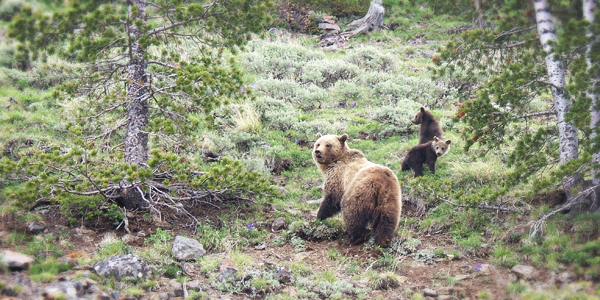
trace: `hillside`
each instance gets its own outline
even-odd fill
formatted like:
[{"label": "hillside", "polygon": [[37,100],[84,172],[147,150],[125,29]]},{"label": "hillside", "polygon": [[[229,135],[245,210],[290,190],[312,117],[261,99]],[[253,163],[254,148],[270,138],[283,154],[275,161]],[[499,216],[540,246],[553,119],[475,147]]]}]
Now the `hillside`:
[{"label": "hillside", "polygon": [[[8,1],[0,6],[1,27],[0,36],[0,146],[3,164],[0,174],[0,248],[25,254],[35,258],[24,271],[1,264],[0,295],[12,299],[423,299],[598,299],[600,214],[556,215],[545,221],[542,235],[529,240],[530,225],[565,202],[564,192],[556,186],[536,190],[535,183],[549,177],[549,171],[506,187],[504,181],[515,168],[507,163],[516,145],[506,142],[491,148],[470,142],[476,141],[460,118],[459,109],[476,94],[478,84],[461,69],[436,77],[437,57],[453,34],[473,25],[456,17],[436,13],[423,1],[416,6],[386,1],[385,29],[348,39],[349,48],[331,52],[319,48],[316,25],[326,13],[313,11],[310,30],[293,30],[292,26],[268,27],[242,47],[224,50],[222,70],[240,69],[242,88],[211,110],[178,110],[186,104],[168,106],[185,117],[184,125],[149,123],[157,131],[148,144],[163,186],[156,188],[156,205],[149,209],[126,209],[98,194],[87,196],[73,185],[73,193],[49,192],[54,196],[33,198],[25,192],[35,184],[8,176],[9,165],[22,170],[22,174],[35,178],[27,168],[36,159],[53,167],[60,156],[84,174],[121,168],[123,132],[114,131],[114,140],[86,139],[83,133],[101,134],[124,119],[124,111],[93,119],[92,101],[84,95],[66,97],[58,91],[60,86],[81,76],[82,65],[56,55],[32,61],[28,68],[20,68],[15,57],[18,43],[7,36],[9,20],[2,15],[18,4]],[[398,177],[403,193],[403,212],[390,249],[375,246],[372,240],[357,246],[348,245],[342,215],[322,221],[315,220],[322,196],[322,177],[311,156],[316,134],[349,134],[348,146],[362,151],[368,160],[389,167]],[[413,171],[400,171],[405,154],[419,142],[419,127],[410,122],[421,107],[429,109],[440,122],[446,139],[452,140],[450,152],[438,159],[435,175],[425,169],[423,177],[414,178]],[[100,274],[98,263],[118,255],[135,255],[145,262],[145,276],[122,278]],[[194,59],[209,51],[179,42],[169,46],[151,46],[149,52],[159,55],[165,48],[178,53],[180,66],[202,64]],[[172,248],[182,236],[198,241],[207,253],[193,259],[180,259]],[[167,194],[165,186],[176,186],[180,182],[195,184],[197,178],[208,187],[203,198],[186,198],[192,189],[183,189]],[[535,113],[550,110],[549,90],[535,97],[531,105]],[[543,127],[551,118],[544,115],[526,120],[528,131]],[[111,184],[139,171],[127,165]],[[49,2],[30,2],[33,7],[60,11]],[[343,30],[352,16],[337,19]],[[283,4],[279,1],[272,15],[279,16]],[[171,126],[183,131],[169,136]],[[79,147],[88,153],[68,154]]]}]

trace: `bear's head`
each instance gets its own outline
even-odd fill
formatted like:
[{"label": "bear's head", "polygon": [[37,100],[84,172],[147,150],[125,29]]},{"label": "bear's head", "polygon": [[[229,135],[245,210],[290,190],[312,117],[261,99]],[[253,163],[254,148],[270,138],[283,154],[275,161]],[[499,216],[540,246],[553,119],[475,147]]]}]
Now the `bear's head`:
[{"label": "bear's head", "polygon": [[421,107],[414,118],[414,119],[410,121],[415,124],[421,124],[426,111],[424,107]]},{"label": "bear's head", "polygon": [[445,141],[440,139],[436,136],[434,136],[434,138],[431,144],[432,149],[433,149],[438,157],[442,156],[448,152],[450,148],[451,140],[447,140]]},{"label": "bear's head", "polygon": [[328,165],[334,162],[339,158],[348,150],[348,146],[345,143],[348,137],[347,133],[341,136],[331,135],[321,135],[319,132],[317,135],[317,139],[314,145],[313,154],[313,160],[319,165]]}]

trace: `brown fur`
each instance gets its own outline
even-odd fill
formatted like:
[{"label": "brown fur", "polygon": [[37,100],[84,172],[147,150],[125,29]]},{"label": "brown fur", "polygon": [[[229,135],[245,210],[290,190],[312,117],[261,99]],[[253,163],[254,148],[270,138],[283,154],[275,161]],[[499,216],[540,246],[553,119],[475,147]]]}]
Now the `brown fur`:
[{"label": "brown fur", "polygon": [[371,221],[376,244],[385,247],[389,246],[400,217],[402,204],[401,199],[401,189],[396,176],[389,168],[369,162],[361,151],[349,148],[346,143],[347,134],[341,136],[329,135],[322,136],[318,133],[313,152],[313,159],[323,175],[324,183],[324,198],[317,215],[317,219],[325,219],[332,216],[341,211],[349,236],[350,244],[358,244],[364,242],[367,238],[367,224]]},{"label": "brown fur", "polygon": [[441,140],[436,136],[434,136],[433,140],[416,146],[410,149],[403,161],[401,168],[402,171],[406,171],[413,169],[415,173],[415,177],[422,176],[423,163],[427,163],[431,172],[435,174],[435,165],[437,158],[444,155],[449,151],[451,140]]},{"label": "brown fur", "polygon": [[420,129],[420,139],[419,144],[422,144],[432,140],[436,136],[441,139],[442,137],[443,131],[437,119],[428,111],[423,107],[421,107],[415,117],[411,122],[415,124],[421,124]]}]

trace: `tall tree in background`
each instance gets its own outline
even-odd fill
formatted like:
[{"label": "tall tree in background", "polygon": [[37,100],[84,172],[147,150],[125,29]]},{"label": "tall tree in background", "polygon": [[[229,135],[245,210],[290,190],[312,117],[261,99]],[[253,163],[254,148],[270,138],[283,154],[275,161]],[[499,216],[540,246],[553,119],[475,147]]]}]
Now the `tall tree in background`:
[{"label": "tall tree in background", "polygon": [[[108,198],[120,197],[127,208],[145,207],[148,203],[139,184],[148,178],[152,178],[161,159],[159,153],[149,158],[149,136],[154,136],[156,144],[178,149],[185,137],[197,124],[188,118],[189,114],[206,112],[216,105],[244,95],[241,73],[225,56],[246,43],[252,33],[260,32],[269,18],[267,10],[271,2],[258,0],[190,1],[174,0],[161,0],[150,2],[143,0],[113,1],[100,0],[61,1],[62,8],[50,16],[25,6],[10,24],[10,35],[22,43],[22,56],[45,60],[48,55],[56,54],[65,59],[80,62],[83,66],[73,80],[63,84],[61,97],[83,97],[86,101],[85,107],[78,112],[78,123],[71,126],[70,131],[83,138],[79,143],[85,150],[103,145],[100,150],[111,154],[117,149],[123,149],[123,157],[128,173],[119,175],[116,171],[90,175],[87,165],[66,173],[78,179],[58,180],[64,189],[75,192],[75,187],[68,182],[86,181],[93,187],[77,186],[79,194],[88,195],[99,193]],[[155,185],[157,192],[166,190]],[[59,171],[44,170],[53,174]],[[166,179],[173,180],[170,173]],[[54,167],[63,171],[67,168]]]},{"label": "tall tree in background", "polygon": [[[576,128],[571,120],[567,120],[566,116],[571,107],[571,101],[565,90],[565,69],[562,61],[558,58],[554,46],[557,42],[556,32],[549,6],[547,0],[534,0],[535,17],[540,41],[542,48],[545,53],[545,63],[547,71],[548,84],[551,91],[554,103],[554,111],[558,128],[559,150],[560,164],[564,164],[571,160],[577,159],[579,154],[579,141]],[[571,174],[564,177],[562,185],[569,198],[573,196],[571,191],[581,184],[581,177],[577,174]]]}]

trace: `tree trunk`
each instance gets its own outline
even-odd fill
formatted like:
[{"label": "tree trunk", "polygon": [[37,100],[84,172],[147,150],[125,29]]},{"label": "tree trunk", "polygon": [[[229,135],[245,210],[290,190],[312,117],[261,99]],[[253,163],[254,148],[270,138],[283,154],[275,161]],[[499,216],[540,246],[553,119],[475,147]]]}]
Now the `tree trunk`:
[{"label": "tree trunk", "polygon": [[[146,13],[146,0],[130,0],[129,13],[129,36],[130,40],[129,55],[129,61],[127,69],[127,76],[128,80],[127,89],[127,97],[128,101],[127,114],[127,131],[125,139],[125,162],[138,165],[138,167],[146,167],[148,156],[148,133],[145,131],[148,124],[148,106],[147,67],[148,63],[144,57],[146,50],[140,43],[139,39],[141,38],[142,34],[140,30],[135,24],[136,21],[141,19],[145,25]],[[135,189],[130,189],[124,192],[124,199],[123,206],[129,209],[134,209],[147,206],[140,193]],[[137,7],[137,13],[135,13],[135,7]]]},{"label": "tree trunk", "polygon": [[[546,53],[545,61],[548,71],[548,79],[550,84],[554,102],[554,106],[559,132],[560,156],[560,163],[563,164],[570,160],[578,158],[578,140],[577,131],[573,123],[566,121],[566,114],[569,110],[571,106],[571,101],[566,97],[564,89],[565,83],[565,70],[561,60],[555,58],[556,54],[551,44],[556,44],[557,40],[554,26],[552,21],[552,17],[547,0],[534,0],[534,7],[536,14],[536,21],[541,44],[543,49]],[[566,177],[562,181],[563,188],[569,199],[572,197],[572,190],[582,183],[581,178],[577,173]]]},{"label": "tree trunk", "polygon": [[[591,121],[590,125],[591,133],[590,137],[592,142],[592,148],[597,148],[598,144],[596,140],[598,135],[597,131],[600,124],[600,95],[596,94],[595,88],[598,81],[598,77],[592,77],[590,90],[587,94],[591,101],[590,113],[591,115]],[[583,0],[583,8],[584,18],[591,24],[595,22],[594,14],[597,8],[597,0]],[[592,181],[593,185],[600,185],[600,169],[596,167],[593,167],[592,172],[593,177]],[[588,41],[587,51],[586,49],[588,69],[592,68],[593,63],[590,57],[591,47],[591,41]],[[593,153],[593,164],[600,164],[600,151]],[[586,37],[591,38],[592,34],[591,30],[586,31]]]},{"label": "tree trunk", "polygon": [[373,0],[370,5],[369,9],[366,15],[362,19],[355,20],[348,24],[350,26],[355,26],[358,28],[350,32],[350,37],[356,35],[360,33],[365,33],[374,30],[378,29],[382,24],[385,10],[382,3],[382,0]]}]

